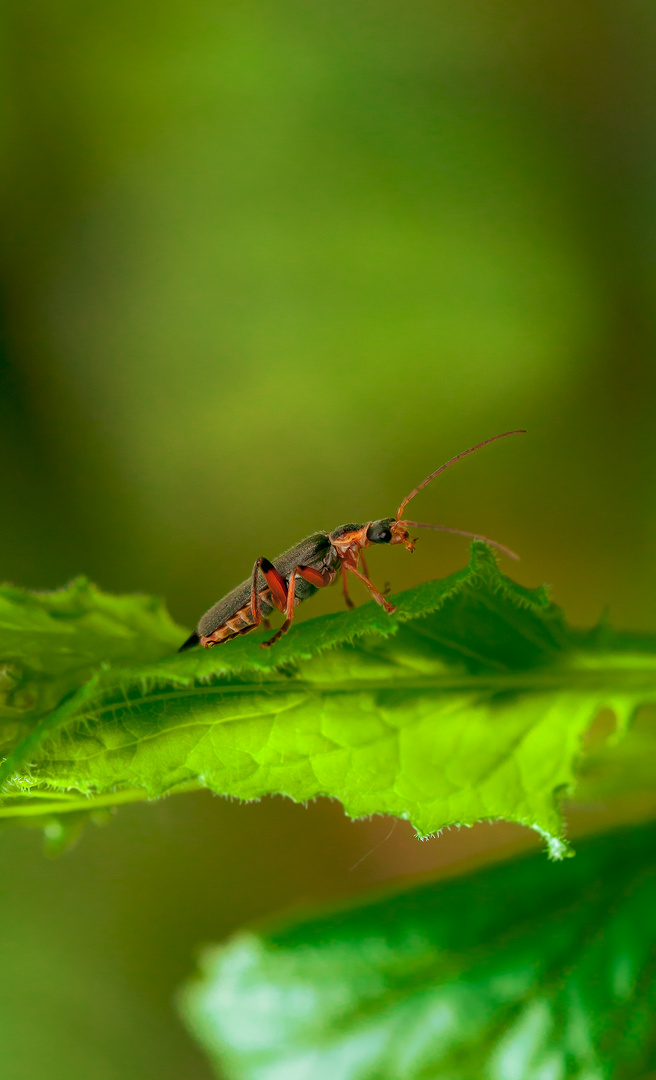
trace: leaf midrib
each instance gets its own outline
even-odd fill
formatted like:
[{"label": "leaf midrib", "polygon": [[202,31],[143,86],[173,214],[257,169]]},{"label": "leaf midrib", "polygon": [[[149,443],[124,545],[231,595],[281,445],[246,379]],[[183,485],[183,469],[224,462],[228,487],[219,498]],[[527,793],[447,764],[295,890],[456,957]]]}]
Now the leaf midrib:
[{"label": "leaf midrib", "polygon": [[[528,692],[556,692],[580,689],[584,693],[596,688],[613,694],[651,691],[656,694],[656,659],[651,667],[616,667],[609,669],[562,667],[547,671],[533,669],[519,672],[446,675],[436,674],[419,678],[399,678],[398,670],[391,672],[389,680],[377,676],[370,679],[346,680],[338,687],[334,683],[299,679],[284,681],[262,681],[237,684],[203,684],[182,689],[178,687],[127,699],[83,710],[84,715],[96,717],[155,704],[197,697],[266,694],[271,696],[296,692],[309,695],[336,696],[361,692],[408,691],[488,691],[492,693],[521,690]],[[103,696],[118,686],[101,690]]]}]

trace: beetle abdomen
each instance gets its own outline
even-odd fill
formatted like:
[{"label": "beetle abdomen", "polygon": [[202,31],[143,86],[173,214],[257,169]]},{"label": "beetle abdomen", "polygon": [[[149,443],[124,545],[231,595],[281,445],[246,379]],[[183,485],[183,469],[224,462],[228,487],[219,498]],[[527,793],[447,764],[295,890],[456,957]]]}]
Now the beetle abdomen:
[{"label": "beetle abdomen", "polygon": [[[214,633],[218,628],[247,608],[250,612],[250,603],[252,584],[252,579],[242,583],[220,600],[202,616],[198,623],[197,630],[199,637],[207,637]],[[270,591],[266,588],[260,591],[260,601],[262,614],[266,617],[273,609],[273,605],[266,600],[262,599],[263,593],[270,599]]]},{"label": "beetle abdomen", "polygon": [[[206,646],[220,644],[236,636],[243,635],[256,627],[252,617],[251,603],[250,602],[214,629],[211,634],[200,635],[200,643]],[[260,594],[260,606],[262,611],[273,610],[262,594]]]}]

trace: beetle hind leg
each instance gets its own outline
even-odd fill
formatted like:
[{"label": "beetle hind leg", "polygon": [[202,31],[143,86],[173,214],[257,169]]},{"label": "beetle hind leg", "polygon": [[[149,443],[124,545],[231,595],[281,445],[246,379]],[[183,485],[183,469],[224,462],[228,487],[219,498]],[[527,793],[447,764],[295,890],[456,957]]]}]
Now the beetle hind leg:
[{"label": "beetle hind leg", "polygon": [[[271,639],[261,643],[261,648],[268,648],[274,644],[286,633],[290,626],[293,619],[295,595],[295,584],[298,568],[296,567],[291,574],[288,585],[285,586],[282,577],[281,580],[286,590],[286,602],[285,609],[286,619],[282,626]],[[268,571],[262,569],[266,576]],[[276,570],[276,575],[280,576]]]},{"label": "beetle hind leg", "polygon": [[[285,587],[287,592],[285,610],[286,619],[279,631],[270,639],[261,643],[262,648],[269,647],[277,642],[289,629],[293,620],[296,600],[295,595],[296,577],[299,576],[318,588],[328,585],[334,580],[334,573],[329,569],[321,571],[309,566],[299,565],[293,568],[289,581]],[[263,572],[267,575],[267,571],[263,568]]]},{"label": "beetle hind leg", "polygon": [[[281,612],[285,612],[287,606],[288,592],[287,584],[274,565],[267,558],[261,557],[255,563],[253,575],[253,606],[255,602],[255,595],[257,591],[257,577],[258,571],[260,568],[270,590],[272,602]],[[258,601],[258,613],[259,611],[259,599]],[[257,622],[261,621],[262,615]]]}]

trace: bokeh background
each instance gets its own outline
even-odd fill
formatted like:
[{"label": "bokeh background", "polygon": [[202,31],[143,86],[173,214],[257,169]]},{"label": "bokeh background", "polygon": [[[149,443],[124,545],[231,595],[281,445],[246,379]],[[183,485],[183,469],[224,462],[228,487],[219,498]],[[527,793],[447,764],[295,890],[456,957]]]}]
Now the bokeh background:
[{"label": "bokeh background", "polygon": [[[0,359],[0,577],[28,587],[52,588],[83,572],[107,590],[161,594],[185,626],[248,573],[256,555],[272,557],[312,530],[394,513],[402,496],[450,455],[507,428],[526,427],[529,435],[487,448],[443,476],[412,505],[418,518],[483,532],[521,551],[522,562],[503,567],[529,586],[548,581],[573,622],[592,623],[606,607],[617,626],[654,628],[655,545],[656,13],[648,0],[520,2],[245,0],[109,0],[7,0],[3,13],[2,352]],[[123,809],[106,829],[87,829],[78,846],[54,862],[43,857],[39,835],[16,829],[0,834],[0,1034],[3,1080],[208,1080],[211,1071],[176,1021],[171,998],[203,942],[219,939],[250,920],[353,894],[409,874],[446,873],[534,842],[519,830],[490,825],[420,844],[402,823],[345,821],[340,807],[323,800],[305,809],[278,798],[244,807],[202,794]],[[374,552],[372,576],[399,589],[462,567],[467,547],[459,538],[424,533],[413,559],[396,549]],[[339,607],[339,593],[327,591],[298,613],[307,618]]]}]

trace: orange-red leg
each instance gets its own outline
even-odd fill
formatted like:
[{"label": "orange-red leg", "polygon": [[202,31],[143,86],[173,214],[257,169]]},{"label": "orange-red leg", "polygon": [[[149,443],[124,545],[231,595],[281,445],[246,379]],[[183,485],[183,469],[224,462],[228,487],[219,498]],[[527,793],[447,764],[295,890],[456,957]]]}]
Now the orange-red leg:
[{"label": "orange-red leg", "polygon": [[249,630],[262,624],[267,631],[271,629],[270,620],[262,616],[258,578],[258,573],[261,568],[269,588],[272,601],[280,610],[286,610],[287,594],[287,589],[283,578],[269,560],[261,557],[255,561],[253,572],[251,596],[251,610],[252,624]]},{"label": "orange-red leg", "polygon": [[288,630],[294,617],[296,576],[299,576],[317,587],[323,587],[331,583],[334,579],[334,574],[331,570],[319,571],[314,568],[298,564],[293,570],[290,576],[288,584],[285,586],[286,590],[285,622],[278,632],[269,640],[261,643],[261,647],[269,647],[279,640]]},{"label": "orange-red leg", "polygon": [[261,647],[269,647],[279,640],[288,630],[292,621],[294,612],[295,590],[295,584],[297,573],[297,566],[292,571],[287,587],[287,600],[285,612],[286,617],[282,627],[271,639],[261,643]]},{"label": "orange-red leg", "polygon": [[347,566],[348,571],[354,574],[358,579],[362,581],[371,592],[375,600],[390,614],[397,610],[394,604],[389,603],[375,587],[368,577],[362,574],[351,565]]},{"label": "orange-red leg", "polygon": [[[360,551],[359,556],[360,562],[365,576],[370,580],[370,576],[367,563],[363,551]],[[386,582],[382,591],[382,595],[385,596],[391,591],[391,584]]]},{"label": "orange-red leg", "polygon": [[335,572],[329,569],[321,571],[306,565],[299,564],[295,569],[300,577],[316,587],[321,588],[331,584],[335,577]]},{"label": "orange-red leg", "polygon": [[356,606],[348,594],[348,587],[346,571],[346,566],[342,562],[342,591],[347,608],[352,609]]},{"label": "orange-red leg", "polygon": [[261,569],[270,591],[272,602],[281,612],[285,612],[287,601],[287,586],[283,578],[272,563],[264,557],[260,557],[256,562],[254,569],[253,588],[253,594],[255,594],[257,578],[257,570]]},{"label": "orange-red leg", "polygon": [[[370,576],[366,559],[363,551],[360,551],[359,558],[363,573],[370,581]],[[391,590],[391,584],[386,581],[382,590],[382,595],[387,596]]]}]

